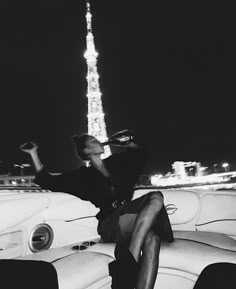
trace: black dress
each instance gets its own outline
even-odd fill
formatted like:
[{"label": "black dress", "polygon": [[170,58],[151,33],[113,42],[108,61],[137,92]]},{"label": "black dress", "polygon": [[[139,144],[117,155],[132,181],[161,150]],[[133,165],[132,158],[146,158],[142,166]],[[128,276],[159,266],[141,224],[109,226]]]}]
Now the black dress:
[{"label": "black dress", "polygon": [[[113,155],[104,160],[105,166],[109,172],[111,177],[107,178],[102,173],[92,166],[88,167],[84,167],[57,175],[50,174],[44,169],[39,172],[36,176],[35,181],[41,188],[59,192],[65,192],[73,195],[85,200],[92,202],[96,207],[100,208],[100,212],[96,216],[99,221],[98,232],[103,235],[102,227],[103,221],[108,220],[111,215],[118,214],[124,202],[127,203],[132,199],[134,187],[140,174],[144,167],[146,162],[146,149],[140,147],[138,148],[126,148],[125,151]],[[103,237],[107,240],[106,236]]]}]

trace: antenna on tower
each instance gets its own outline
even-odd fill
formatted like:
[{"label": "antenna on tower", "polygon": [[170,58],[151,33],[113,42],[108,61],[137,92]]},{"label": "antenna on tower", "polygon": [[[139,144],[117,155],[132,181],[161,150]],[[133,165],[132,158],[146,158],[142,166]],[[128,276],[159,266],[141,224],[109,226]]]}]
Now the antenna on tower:
[{"label": "antenna on tower", "polygon": [[86,0],[86,7],[87,11],[86,14],[87,30],[88,32],[92,32],[92,26],[91,24],[92,16],[90,12],[90,4],[89,0]]}]

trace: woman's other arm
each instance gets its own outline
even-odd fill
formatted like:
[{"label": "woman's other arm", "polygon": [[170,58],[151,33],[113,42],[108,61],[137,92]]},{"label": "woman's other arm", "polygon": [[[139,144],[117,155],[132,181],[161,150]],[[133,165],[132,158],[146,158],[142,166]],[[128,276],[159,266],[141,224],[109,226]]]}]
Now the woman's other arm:
[{"label": "woman's other arm", "polygon": [[38,146],[37,144],[33,142],[29,142],[24,144],[20,146],[21,151],[22,151],[30,155],[36,171],[35,183],[39,185],[40,185],[41,188],[50,190],[55,191],[65,191],[65,187],[64,176],[62,175],[53,175],[49,173],[45,170],[43,165],[39,157],[38,152]]},{"label": "woman's other arm", "polygon": [[28,153],[30,155],[34,165],[36,172],[40,172],[42,170],[43,166],[39,157],[38,152],[38,146],[37,144],[33,142],[29,142],[29,143],[22,144],[20,147],[20,149],[24,152]]}]

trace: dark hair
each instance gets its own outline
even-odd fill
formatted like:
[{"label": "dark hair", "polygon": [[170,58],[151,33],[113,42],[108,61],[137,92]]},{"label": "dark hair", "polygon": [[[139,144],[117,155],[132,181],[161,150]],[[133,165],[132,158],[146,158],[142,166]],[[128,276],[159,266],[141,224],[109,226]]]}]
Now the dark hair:
[{"label": "dark hair", "polygon": [[87,158],[87,156],[83,151],[86,146],[86,142],[90,137],[91,139],[91,135],[85,133],[78,136],[79,135],[74,135],[72,138],[75,145],[76,151],[78,155],[81,159],[86,160]]}]

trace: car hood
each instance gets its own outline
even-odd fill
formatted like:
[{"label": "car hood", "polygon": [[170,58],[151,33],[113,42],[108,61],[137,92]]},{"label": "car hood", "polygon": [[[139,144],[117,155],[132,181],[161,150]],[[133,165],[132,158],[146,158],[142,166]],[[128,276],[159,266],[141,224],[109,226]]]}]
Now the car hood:
[{"label": "car hood", "polygon": [[60,220],[69,221],[82,218],[88,218],[93,217],[97,214],[98,210],[94,205],[87,201],[82,200],[74,196],[64,193],[58,192],[34,192],[14,191],[2,190],[0,193],[0,231],[2,231],[13,226],[15,226],[40,213],[45,220]]}]

